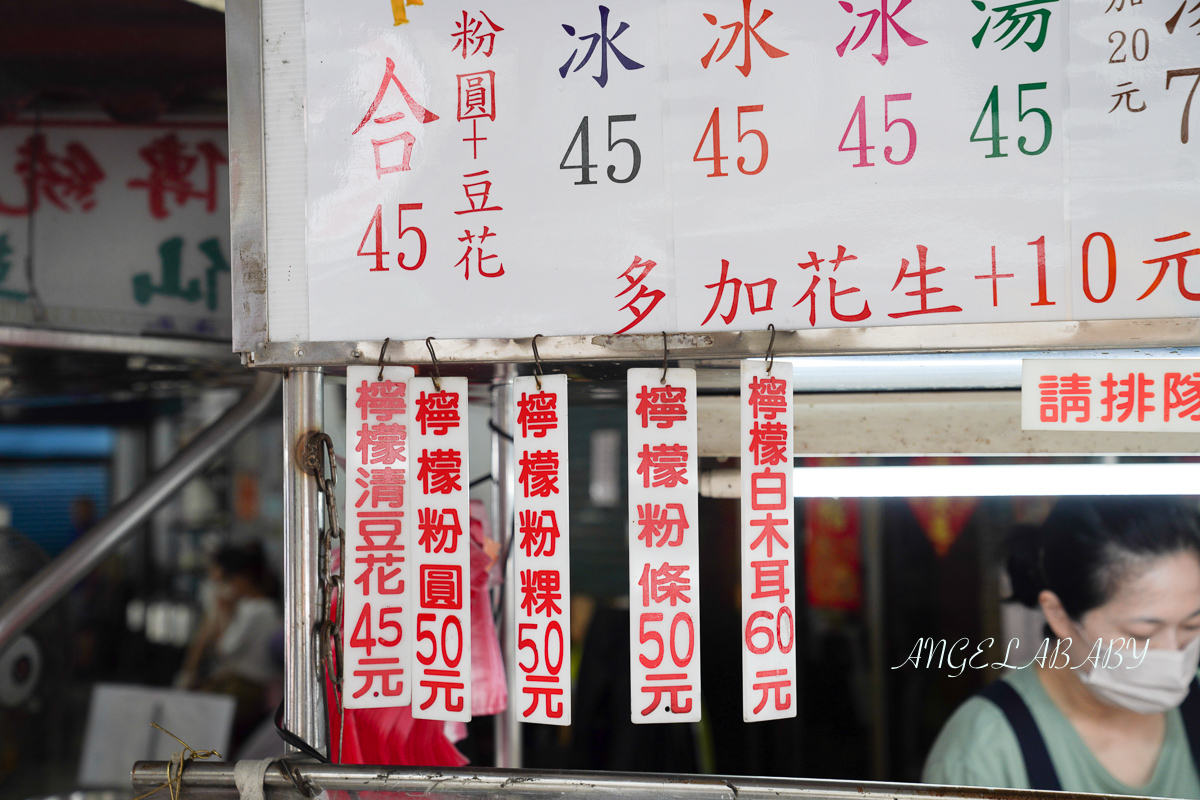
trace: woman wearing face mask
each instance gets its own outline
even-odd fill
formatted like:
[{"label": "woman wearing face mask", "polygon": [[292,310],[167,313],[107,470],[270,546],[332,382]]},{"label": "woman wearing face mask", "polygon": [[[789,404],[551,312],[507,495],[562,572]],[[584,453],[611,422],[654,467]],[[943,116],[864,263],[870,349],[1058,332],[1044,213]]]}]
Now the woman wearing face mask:
[{"label": "woman wearing face mask", "polygon": [[[1161,500],[1060,500],[1042,528],[1018,530],[1010,541],[1009,568],[1014,600],[1042,610],[1066,657],[1016,670],[962,705],[945,725],[926,762],[923,778],[928,783],[1174,797],[1200,798],[1197,758],[1200,754],[1200,689],[1195,677],[1200,656],[1200,522],[1190,508]],[[1115,639],[1116,646],[1104,669],[1106,651]]]}]

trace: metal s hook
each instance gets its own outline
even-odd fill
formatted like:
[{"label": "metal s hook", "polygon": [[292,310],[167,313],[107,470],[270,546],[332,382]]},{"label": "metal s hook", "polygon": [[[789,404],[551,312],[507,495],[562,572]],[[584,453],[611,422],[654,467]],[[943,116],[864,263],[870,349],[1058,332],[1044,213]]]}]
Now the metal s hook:
[{"label": "metal s hook", "polygon": [[383,381],[383,375],[385,356],[390,341],[390,337],[385,339],[381,347],[378,364],[379,370],[377,378],[379,382]]},{"label": "metal s hook", "polygon": [[426,344],[432,360],[432,364],[434,373],[433,378],[433,382],[436,390],[440,392],[442,389],[440,385],[440,367],[432,343],[433,337],[427,337]]},{"label": "metal s hook", "polygon": [[667,334],[664,330],[662,333],[663,341],[663,352],[662,375],[660,379],[660,384],[666,384],[666,379],[668,367],[668,357]]},{"label": "metal s hook", "polygon": [[535,379],[538,390],[542,391],[542,383],[541,379],[544,373],[542,367],[541,362],[536,343],[538,338],[542,336],[540,333],[532,337],[531,344],[534,362],[535,374]]},{"label": "metal s hook", "polygon": [[774,345],[776,333],[775,325],[769,324],[769,329],[771,334],[767,350],[767,366],[766,373],[770,375],[773,367],[774,355]]}]

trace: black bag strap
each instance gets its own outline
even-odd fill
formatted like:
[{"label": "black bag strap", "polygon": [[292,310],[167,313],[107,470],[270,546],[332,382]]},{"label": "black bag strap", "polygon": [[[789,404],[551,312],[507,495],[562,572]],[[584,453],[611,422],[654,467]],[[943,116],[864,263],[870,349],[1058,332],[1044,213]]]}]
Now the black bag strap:
[{"label": "black bag strap", "polygon": [[1200,681],[1193,677],[1188,694],[1185,698],[1180,707],[1181,716],[1193,761],[1196,766],[1198,774],[1200,774]]},{"label": "black bag strap", "polygon": [[[1006,681],[998,680],[981,691],[978,695],[994,703],[1004,714],[1015,734],[1021,750],[1031,789],[1040,790],[1061,791],[1061,784],[1042,735],[1030,710],[1017,691]],[[1196,710],[1200,713],[1200,696],[1194,691],[1188,696],[1198,704]],[[1189,737],[1195,754],[1200,741],[1192,737],[1192,732],[1189,728]],[[1200,737],[1200,723],[1195,733]]]}]

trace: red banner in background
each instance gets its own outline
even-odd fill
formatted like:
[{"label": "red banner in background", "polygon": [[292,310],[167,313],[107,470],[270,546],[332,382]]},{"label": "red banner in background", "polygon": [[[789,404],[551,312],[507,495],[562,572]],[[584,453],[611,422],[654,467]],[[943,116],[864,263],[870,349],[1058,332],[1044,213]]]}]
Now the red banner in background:
[{"label": "red banner in background", "polygon": [[[808,605],[815,608],[856,611],[862,607],[862,586],[860,540],[860,514],[859,501],[855,499],[823,498],[810,498],[805,501],[805,568]],[[804,460],[805,466],[847,466],[853,463],[853,459],[824,458]]]},{"label": "red banner in background", "polygon": [[[939,557],[944,557],[955,543],[979,504],[979,497],[915,497],[908,499],[908,503],[917,518],[922,529]],[[966,465],[972,463],[971,459],[964,457],[923,457],[912,460],[914,466]]]}]

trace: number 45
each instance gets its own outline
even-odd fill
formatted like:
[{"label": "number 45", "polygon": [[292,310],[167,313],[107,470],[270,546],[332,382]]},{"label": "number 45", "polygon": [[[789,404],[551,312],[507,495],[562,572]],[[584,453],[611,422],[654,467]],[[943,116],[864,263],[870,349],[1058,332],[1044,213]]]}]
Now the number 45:
[{"label": "number 45", "polygon": [[[1000,143],[1010,137],[1000,135],[1000,115],[999,88],[996,84],[992,89],[978,119],[970,138],[970,142],[992,142],[992,151],[984,158],[993,158],[1008,157],[1007,153],[1002,152]],[[1047,89],[1047,82],[1038,82],[1018,85],[1018,121],[1022,121],[1031,114],[1039,116],[1043,123],[1043,137],[1040,146],[1032,150],[1025,148],[1028,141],[1027,136],[1020,136],[1018,140],[1018,149],[1026,155],[1036,156],[1045,152],[1052,140],[1052,123],[1050,115],[1044,109],[1035,107],[1024,108],[1024,93],[1028,91],[1038,91]],[[991,136],[978,136],[979,132],[985,120],[990,115]]]}]

